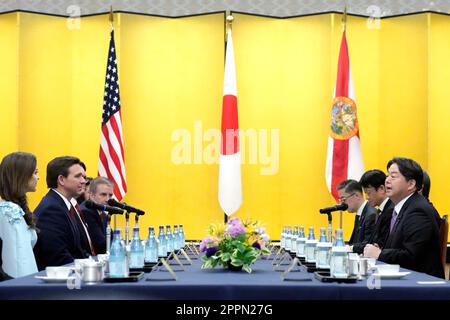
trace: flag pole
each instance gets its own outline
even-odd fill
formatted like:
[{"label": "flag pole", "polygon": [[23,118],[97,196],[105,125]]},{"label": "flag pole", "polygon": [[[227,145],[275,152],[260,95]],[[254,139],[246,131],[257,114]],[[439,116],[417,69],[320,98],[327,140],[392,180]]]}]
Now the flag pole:
[{"label": "flag pole", "polygon": [[[346,32],[347,14],[347,1],[345,1],[344,9],[342,19],[343,32]],[[343,218],[343,211],[341,210],[339,215],[340,219],[339,223],[339,227],[342,231],[343,226],[342,222]]]},{"label": "flag pole", "polygon": [[[230,10],[226,10],[225,30],[225,53],[226,51],[226,47],[228,39],[228,33],[231,31],[232,27],[233,17]],[[224,211],[224,222],[227,223],[228,221],[228,216]]]},{"label": "flag pole", "polygon": [[346,32],[347,15],[347,2],[345,2],[345,4],[342,18],[343,32]]},{"label": "flag pole", "polygon": [[111,4],[109,14],[109,20],[111,24],[112,29],[113,28],[114,20],[113,9]]}]

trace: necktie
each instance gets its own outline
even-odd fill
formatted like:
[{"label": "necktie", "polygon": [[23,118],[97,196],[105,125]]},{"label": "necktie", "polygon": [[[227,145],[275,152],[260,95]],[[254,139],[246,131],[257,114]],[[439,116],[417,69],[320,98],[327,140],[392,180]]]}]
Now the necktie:
[{"label": "necktie", "polygon": [[377,223],[378,219],[381,214],[382,211],[378,208],[377,211],[377,213],[375,217],[375,223]]},{"label": "necktie", "polygon": [[72,209],[79,214],[76,215],[79,217],[79,218],[83,227],[86,237],[88,241],[92,257],[93,256],[97,255],[96,254],[93,246],[87,229],[86,224],[83,218],[84,218],[84,214],[83,216],[82,213],[81,208],[80,208],[77,203],[76,207],[77,205],[80,209],[79,211],[74,209],[73,205],[72,207],[71,205],[71,211]]},{"label": "necktie", "polygon": [[396,223],[397,217],[398,217],[398,213],[394,210],[392,216],[390,224],[390,233],[392,233],[392,231]]},{"label": "necktie", "polygon": [[76,226],[75,214],[76,214],[75,210],[73,206],[71,206],[69,212],[69,214],[72,224]]}]

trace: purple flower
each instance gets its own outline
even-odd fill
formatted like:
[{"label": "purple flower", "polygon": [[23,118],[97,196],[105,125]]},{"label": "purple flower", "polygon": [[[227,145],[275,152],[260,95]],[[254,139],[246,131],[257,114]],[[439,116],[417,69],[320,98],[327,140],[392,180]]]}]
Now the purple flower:
[{"label": "purple flower", "polygon": [[226,230],[225,229],[225,233],[229,234],[234,238],[241,234],[242,234],[246,232],[246,229],[240,224],[233,224],[229,226],[228,226]]},{"label": "purple flower", "polygon": [[205,252],[207,248],[207,245],[212,242],[212,239],[209,237],[203,239],[200,245],[200,252]]},{"label": "purple flower", "polygon": [[260,250],[261,249],[261,245],[257,242],[254,242],[252,245],[252,247],[256,248]]},{"label": "purple flower", "polygon": [[230,219],[229,222],[231,225],[235,225],[239,223],[240,221],[238,217],[234,217]]},{"label": "purple flower", "polygon": [[218,251],[220,250],[216,247],[210,247],[212,248],[207,248],[206,251],[205,255],[209,258],[210,257],[214,255],[217,251]]}]

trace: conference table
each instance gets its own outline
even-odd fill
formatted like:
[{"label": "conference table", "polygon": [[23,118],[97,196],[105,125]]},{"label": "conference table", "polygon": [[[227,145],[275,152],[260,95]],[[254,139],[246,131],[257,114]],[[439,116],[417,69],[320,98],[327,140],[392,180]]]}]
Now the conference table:
[{"label": "conference table", "polygon": [[316,279],[313,273],[308,273],[302,266],[288,274],[288,280],[282,280],[281,272],[274,271],[272,260],[258,260],[252,266],[253,272],[249,274],[244,271],[231,271],[218,267],[214,269],[201,269],[201,260],[193,260],[192,265],[185,265],[183,272],[179,265],[172,267],[176,270],[177,280],[173,280],[169,272],[164,268],[160,267],[155,271],[146,274],[137,282],[106,283],[86,284],[80,283],[76,286],[69,286],[67,282],[59,283],[47,283],[34,276],[44,275],[44,272],[16,279],[0,282],[0,299],[4,300],[13,299],[48,299],[65,300],[82,299],[91,300],[95,299],[134,300],[316,300],[450,300],[450,282],[421,273],[412,272],[400,279],[381,279],[378,288],[368,284],[367,280],[362,280],[355,283],[325,283]]}]

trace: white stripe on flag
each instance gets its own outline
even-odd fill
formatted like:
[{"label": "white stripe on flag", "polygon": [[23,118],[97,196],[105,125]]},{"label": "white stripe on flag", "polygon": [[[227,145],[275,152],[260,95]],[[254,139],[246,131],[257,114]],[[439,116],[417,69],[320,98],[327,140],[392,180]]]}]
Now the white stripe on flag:
[{"label": "white stripe on flag", "polygon": [[221,207],[228,216],[238,210],[242,203],[241,169],[240,164],[240,152],[230,155],[220,155],[219,172],[219,202]]},{"label": "white stripe on flag", "polygon": [[326,164],[326,182],[329,192],[331,193],[332,174],[333,158],[334,139],[330,136],[328,136],[328,146]]},{"label": "white stripe on flag", "polygon": [[354,136],[349,139],[349,143],[348,166],[348,170],[347,179],[353,179],[359,181],[364,172],[364,166],[363,162],[361,149],[360,140],[358,136]]},{"label": "white stripe on flag", "polygon": [[224,76],[224,82],[223,95],[232,95],[237,96],[236,80],[235,63],[234,54],[234,50],[231,33],[231,29],[228,34],[228,40],[227,42],[225,67]]},{"label": "white stripe on flag", "polygon": [[116,165],[110,155],[108,146],[105,138],[103,134],[102,132],[101,137],[101,139],[100,144],[106,158],[108,167],[112,177],[108,177],[113,179],[119,190],[122,195],[125,194],[121,181],[122,181],[120,174]]}]

